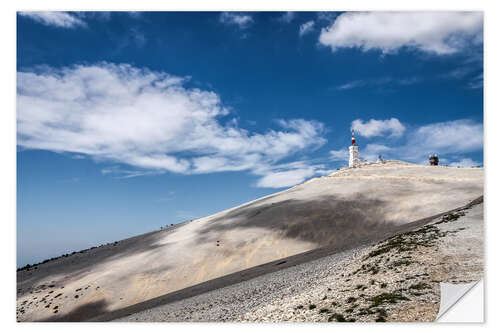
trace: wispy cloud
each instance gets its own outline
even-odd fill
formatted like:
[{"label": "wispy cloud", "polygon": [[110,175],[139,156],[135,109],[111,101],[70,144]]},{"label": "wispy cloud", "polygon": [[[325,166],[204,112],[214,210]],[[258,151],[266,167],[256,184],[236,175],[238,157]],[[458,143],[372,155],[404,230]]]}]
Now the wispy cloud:
[{"label": "wispy cloud", "polygon": [[329,152],[330,156],[330,159],[333,161],[348,161],[349,159],[349,152],[347,148],[341,148],[343,149],[336,150],[332,150]]},{"label": "wispy cloud", "polygon": [[291,11],[289,11],[282,14],[278,17],[278,20],[283,22],[288,23],[292,22],[295,18],[296,17],[296,13]]},{"label": "wispy cloud", "polygon": [[299,30],[299,36],[303,36],[314,31],[315,22],[311,20],[312,21],[309,21],[300,25]]},{"label": "wispy cloud", "polygon": [[67,28],[88,27],[88,21],[94,20],[105,21],[111,20],[112,14],[123,14],[128,15],[133,18],[140,18],[142,14],[141,12],[123,12],[95,11],[63,12],[65,11],[24,11],[22,12],[18,12],[20,16],[29,18],[39,23],[49,26],[53,26],[63,28]]},{"label": "wispy cloud", "polygon": [[234,25],[240,29],[244,29],[248,28],[253,22],[253,19],[251,15],[247,14],[231,12],[222,12],[219,18],[222,23],[230,25]]},{"label": "wispy cloud", "polygon": [[317,17],[317,20],[321,22],[325,22],[329,24],[332,24],[335,20],[339,14],[338,12],[318,12],[316,13]]},{"label": "wispy cloud", "polygon": [[478,89],[483,88],[483,77],[482,62],[477,62],[469,63],[465,63],[460,67],[446,73],[439,75],[439,78],[444,79],[459,80],[463,80],[465,83],[467,88],[474,89]]},{"label": "wispy cloud", "polygon": [[130,29],[130,34],[131,38],[138,47],[141,47],[145,45],[147,41],[145,34],[138,28],[137,27],[133,27],[131,28]]},{"label": "wispy cloud", "polygon": [[129,11],[131,12],[127,12],[127,13],[130,17],[139,19],[140,18],[143,16],[143,12],[139,11]]},{"label": "wispy cloud", "polygon": [[451,71],[440,75],[441,78],[446,78],[461,79],[469,75],[474,69],[470,66],[462,66]]},{"label": "wispy cloud", "polygon": [[91,11],[93,12],[87,11],[83,11],[81,12],[73,12],[72,14],[76,15],[79,18],[83,20],[88,19],[93,19],[101,21],[110,21],[112,12],[106,11]]},{"label": "wispy cloud", "polygon": [[[188,174],[195,174],[225,171],[246,171],[264,177],[270,173],[282,172],[286,166],[280,165],[280,161],[299,152],[315,150],[325,143],[323,123],[301,119],[284,119],[276,121],[277,129],[270,129],[263,133],[252,133],[238,125],[238,121],[231,121],[229,110],[222,105],[219,95],[211,91],[184,88],[184,84],[188,79],[125,64],[100,63],[96,65],[82,65],[58,69],[47,67],[41,72],[26,71],[17,73],[18,143],[21,147],[86,155],[97,161],[103,160],[125,164],[137,169],[106,168],[101,172],[120,178],[127,178],[169,172]],[[289,165],[290,170],[300,169],[295,165]],[[264,180],[260,185],[271,184]],[[295,180],[299,178],[291,174]],[[310,166],[301,165],[306,169]]]},{"label": "wispy cloud", "polygon": [[417,77],[400,78],[386,77],[371,79],[366,79],[354,80],[340,85],[335,87],[336,90],[349,90],[357,88],[366,87],[382,87],[387,86],[391,87],[402,86],[407,86],[419,83],[421,79]]},{"label": "wispy cloud", "polygon": [[468,87],[472,89],[482,89],[483,87],[483,73],[481,73],[476,76],[472,78],[470,82],[468,83]]},{"label": "wispy cloud", "polygon": [[74,13],[64,12],[54,12],[44,11],[40,12],[30,11],[26,11],[24,12],[19,12],[19,15],[33,19],[35,21],[48,26],[53,26],[58,27],[65,28],[86,27],[87,25],[83,20],[77,17]]},{"label": "wispy cloud", "polygon": [[322,45],[329,46],[333,52],[340,48],[358,48],[363,51],[378,50],[385,54],[398,52],[402,48],[410,48],[437,55],[443,55],[455,53],[465,49],[469,44],[482,44],[483,15],[481,12],[457,12],[350,12],[339,15],[331,26],[322,29],[319,40]]},{"label": "wispy cloud", "polygon": [[348,82],[336,87],[337,90],[348,90],[365,86],[367,83],[367,81],[359,80],[356,80]]},{"label": "wispy cloud", "polygon": [[122,169],[117,166],[101,169],[101,173],[104,175],[113,175],[115,178],[120,179],[134,178],[137,177],[151,175],[156,175],[165,172],[161,170],[150,171],[138,170],[128,170]]}]

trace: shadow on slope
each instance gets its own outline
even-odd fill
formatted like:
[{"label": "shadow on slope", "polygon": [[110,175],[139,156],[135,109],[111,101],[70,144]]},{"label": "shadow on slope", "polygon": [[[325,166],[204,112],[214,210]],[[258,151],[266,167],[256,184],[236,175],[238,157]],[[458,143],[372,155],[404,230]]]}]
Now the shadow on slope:
[{"label": "shadow on slope", "polygon": [[381,232],[389,230],[397,225],[392,221],[386,221],[385,217],[388,207],[388,203],[381,200],[368,198],[360,194],[352,199],[340,199],[332,195],[328,195],[311,200],[298,200],[290,199],[274,203],[261,203],[257,205],[246,206],[238,208],[224,216],[211,220],[208,224],[201,228],[199,232],[203,240],[214,241],[207,238],[213,233],[218,233],[241,228],[265,228],[278,233],[287,238],[300,240],[315,243],[319,246],[325,246],[333,244],[340,245]]},{"label": "shadow on slope", "polygon": [[40,321],[45,322],[78,322],[83,321],[86,319],[95,317],[106,313],[107,302],[103,300],[98,301],[89,303],[79,306],[70,312],[64,315],[60,316],[55,315]]},{"label": "shadow on slope", "polygon": [[[333,245],[340,248],[371,239],[395,229],[397,225],[392,221],[385,221],[385,215],[389,207],[389,203],[382,200],[369,198],[363,195],[359,195],[354,198],[344,199],[329,195],[307,200],[289,199],[273,203],[266,200],[240,207],[220,217],[215,218],[200,226],[197,231],[197,243],[213,242],[213,238],[221,236],[225,233],[236,229],[265,228],[283,238],[302,240],[316,244],[317,248]],[[158,241],[166,236],[163,230],[120,241],[116,246],[108,250],[100,248],[94,252],[90,251],[82,262],[71,265],[65,265],[64,259],[46,273],[34,278],[39,279],[51,274],[65,274],[68,279],[74,279],[86,274],[93,265],[101,264],[107,260],[114,260],[167,245],[157,245]],[[51,316],[47,321],[76,321],[88,319],[105,313],[106,300],[83,305],[64,316]],[[128,277],[142,274],[148,270],[155,271],[159,269],[144,265],[141,270],[126,276]],[[248,239],[244,242],[251,246],[253,236],[249,231]],[[207,253],[199,253],[200,257]]]}]

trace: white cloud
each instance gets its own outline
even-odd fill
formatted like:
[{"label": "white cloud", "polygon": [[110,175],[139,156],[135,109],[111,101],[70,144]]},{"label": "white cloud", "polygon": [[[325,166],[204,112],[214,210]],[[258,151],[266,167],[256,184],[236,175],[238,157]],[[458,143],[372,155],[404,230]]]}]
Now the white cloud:
[{"label": "white cloud", "polygon": [[[424,160],[426,165],[430,154],[437,153],[443,163],[447,161],[449,156],[463,155],[469,153],[480,151],[483,149],[483,125],[466,119],[461,120],[457,120],[430,124],[419,127],[409,133],[405,139],[406,141],[398,147],[392,147],[388,153],[395,158],[407,161],[420,163]],[[468,160],[464,156],[463,159]]]},{"label": "white cloud", "polygon": [[309,21],[300,25],[299,30],[299,36],[303,37],[302,36],[313,31],[314,30],[315,22],[311,20],[312,21]]},{"label": "white cloud", "polygon": [[320,44],[331,47],[333,52],[340,48],[359,48],[364,51],[373,50],[379,50],[383,53],[390,53],[397,52],[400,48],[407,47],[417,49],[421,51],[440,55],[455,53],[464,48],[467,43],[482,43],[483,14],[479,12],[350,12],[339,15],[333,24],[329,27],[322,29],[319,39]]},{"label": "white cloud", "polygon": [[409,139],[408,144],[409,151],[421,150],[425,150],[426,154],[433,153],[463,153],[475,151],[482,149],[483,145],[483,125],[466,119],[430,124],[419,128],[413,133]]},{"label": "white cloud", "polygon": [[459,161],[450,163],[449,165],[455,167],[463,167],[468,168],[472,167],[479,166],[482,164],[471,159],[469,158],[464,158]]},{"label": "white cloud", "polygon": [[[266,175],[265,169],[272,172],[279,161],[298,152],[314,150],[327,142],[322,136],[324,129],[322,123],[300,119],[278,120],[279,130],[270,129],[264,133],[252,133],[238,126],[236,121],[226,120],[230,115],[215,92],[186,88],[182,85],[189,79],[122,64],[101,63],[96,65],[81,65],[59,69],[45,68],[44,72],[17,72],[17,104],[18,146],[29,149],[40,149],[86,155],[98,160],[114,161],[142,169],[138,171],[110,170],[102,172],[113,173],[125,178],[152,173],[173,172],[187,174],[226,171],[249,171],[255,174]],[[293,179],[297,179],[296,175],[290,174]]]},{"label": "white cloud", "polygon": [[365,149],[363,149],[362,154],[361,154],[364,159],[368,161],[372,161],[372,162],[377,160],[379,155],[381,155],[384,159],[384,154],[392,151],[394,149],[393,148],[380,144],[373,143],[371,144],[367,144]]},{"label": "white cloud", "polygon": [[330,159],[333,161],[348,161],[349,159],[349,153],[348,149],[344,148],[342,149],[336,150],[332,150],[329,152],[330,156]]},{"label": "white cloud", "polygon": [[332,170],[325,169],[325,166],[320,164],[311,164],[305,161],[298,161],[295,162],[272,166],[273,167],[265,167],[258,169],[255,173],[262,176],[257,183],[258,188],[259,187],[280,188],[292,186],[298,184],[315,175],[324,175],[333,172]]},{"label": "white cloud", "polygon": [[381,136],[388,132],[389,132],[391,137],[399,137],[403,134],[405,130],[405,126],[401,124],[399,120],[395,118],[384,120],[379,120],[371,119],[368,121],[366,123],[359,119],[354,120],[351,125],[351,128],[362,136],[368,138],[376,136]]},{"label": "white cloud", "polygon": [[374,144],[368,144],[366,147],[366,151],[374,153],[382,152],[391,150],[391,148],[385,145],[372,143]]},{"label": "white cloud", "polygon": [[279,16],[278,20],[287,23],[289,23],[295,19],[296,15],[296,13],[291,11],[289,11],[284,13],[280,16]]},{"label": "white cloud", "polygon": [[231,12],[223,12],[220,16],[220,22],[227,24],[234,25],[241,29],[245,29],[248,28],[251,23],[253,23],[253,19],[251,15]]},{"label": "white cloud", "polygon": [[302,182],[307,178],[311,177],[315,174],[315,170],[312,168],[308,169],[296,169],[278,172],[271,173],[263,177],[258,181],[257,185],[258,187],[277,188],[287,187],[295,185]]},{"label": "white cloud", "polygon": [[53,12],[45,11],[41,12],[29,11],[24,12],[19,12],[19,15],[23,16],[28,17],[36,21],[45,25],[52,26],[68,28],[72,28],[80,26],[86,26],[85,22],[76,16],[70,13],[66,12]]}]

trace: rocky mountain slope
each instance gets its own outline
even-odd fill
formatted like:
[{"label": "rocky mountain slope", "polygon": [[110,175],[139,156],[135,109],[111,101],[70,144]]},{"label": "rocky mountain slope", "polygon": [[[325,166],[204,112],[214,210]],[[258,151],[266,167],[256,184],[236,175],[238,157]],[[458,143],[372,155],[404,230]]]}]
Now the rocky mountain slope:
[{"label": "rocky mountain slope", "polygon": [[479,280],[483,275],[483,206],[481,197],[467,206],[431,220],[427,224],[376,243],[341,252],[226,287],[138,312],[118,319],[120,321],[243,321],[274,322],[293,321],[297,322],[354,321],[370,322],[375,321],[434,321],[439,311],[440,297],[440,282],[457,283],[466,283]]},{"label": "rocky mountain slope", "polygon": [[328,176],[313,179],[284,191],[178,226],[138,236],[38,265],[36,269],[18,271],[18,288],[17,313],[19,321],[64,320],[83,320],[251,267],[333,244],[340,247],[368,240],[380,234],[386,234],[407,223],[459,207],[482,195],[483,191],[483,168],[458,168],[422,166],[396,161],[388,161],[383,164],[374,164],[352,169],[342,169]]}]

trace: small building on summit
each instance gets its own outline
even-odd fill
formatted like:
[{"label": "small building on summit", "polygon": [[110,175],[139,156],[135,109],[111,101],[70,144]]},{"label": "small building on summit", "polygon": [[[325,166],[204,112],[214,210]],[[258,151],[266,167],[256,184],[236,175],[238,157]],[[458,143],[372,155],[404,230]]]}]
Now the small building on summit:
[{"label": "small building on summit", "polygon": [[433,154],[429,156],[429,164],[432,166],[438,166],[439,162],[439,158],[438,158],[437,154]]}]

